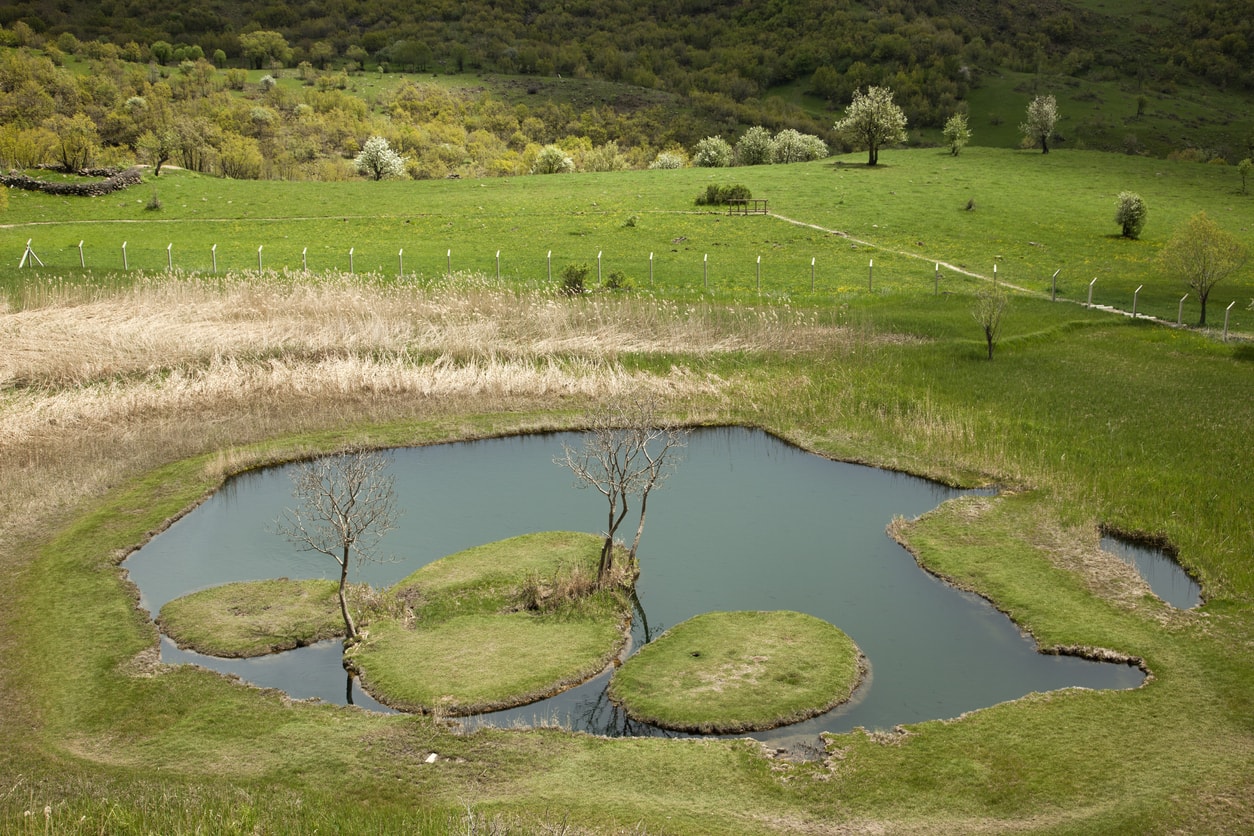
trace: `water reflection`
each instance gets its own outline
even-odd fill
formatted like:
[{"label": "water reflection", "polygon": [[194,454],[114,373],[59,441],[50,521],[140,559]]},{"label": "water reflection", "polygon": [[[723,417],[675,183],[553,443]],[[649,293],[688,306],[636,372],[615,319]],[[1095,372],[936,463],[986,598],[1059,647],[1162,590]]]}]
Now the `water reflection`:
[{"label": "water reflection", "polygon": [[[831,622],[857,642],[875,671],[852,702],[803,723],[754,736],[781,745],[813,740],[822,731],[875,728],[952,716],[1035,692],[1077,685],[1096,688],[1133,688],[1143,680],[1136,668],[1040,654],[1004,615],[976,596],[953,589],[919,569],[909,554],[886,535],[885,527],[895,514],[914,517],[961,492],[919,478],[828,460],[800,451],[758,431],[732,428],[694,432],[683,464],[653,500],[642,545],[632,646],[638,646],[691,616],[714,610],[798,610]],[[398,497],[408,510],[387,542],[400,561],[367,567],[361,578],[376,586],[391,584],[427,562],[472,546],[530,532],[549,530],[594,530],[604,514],[600,495],[574,489],[569,473],[551,464],[563,441],[579,443],[575,435],[540,435],[391,451]],[[335,572],[268,531],[292,497],[285,469],[270,469],[239,478],[129,558],[126,565],[149,611],[196,589],[236,580],[278,577],[331,577]],[[542,723],[613,735],[663,734],[661,730],[632,722],[605,698],[609,674],[531,706],[482,716],[473,722],[507,725]],[[346,685],[340,669],[316,695],[342,703]],[[254,668],[236,667],[240,660],[218,660],[253,682]],[[263,683],[276,688],[283,675],[268,675]],[[163,660],[180,661],[174,656],[163,642]],[[306,655],[306,648],[270,658]]]}]

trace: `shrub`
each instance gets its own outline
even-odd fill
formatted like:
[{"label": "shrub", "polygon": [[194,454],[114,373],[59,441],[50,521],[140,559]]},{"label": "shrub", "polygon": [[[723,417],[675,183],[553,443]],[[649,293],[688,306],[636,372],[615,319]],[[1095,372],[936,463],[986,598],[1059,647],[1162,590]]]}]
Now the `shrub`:
[{"label": "shrub", "polygon": [[565,266],[561,273],[561,292],[569,296],[583,295],[586,291],[586,282],[590,272],[590,267],[585,263],[573,263]]},{"label": "shrub", "polygon": [[604,282],[604,286],[605,290],[618,291],[630,290],[632,286],[631,280],[621,271],[612,271],[606,278]]},{"label": "shrub", "polygon": [[1136,193],[1125,191],[1119,194],[1116,201],[1117,209],[1114,221],[1122,226],[1122,237],[1133,239],[1138,238],[1146,220],[1148,211],[1143,199]]},{"label": "shrub", "polygon": [[752,197],[751,189],[741,184],[727,185],[709,184],[704,194],[698,196],[695,201],[695,205],[701,206],[710,205],[726,205],[733,200],[746,200]]}]

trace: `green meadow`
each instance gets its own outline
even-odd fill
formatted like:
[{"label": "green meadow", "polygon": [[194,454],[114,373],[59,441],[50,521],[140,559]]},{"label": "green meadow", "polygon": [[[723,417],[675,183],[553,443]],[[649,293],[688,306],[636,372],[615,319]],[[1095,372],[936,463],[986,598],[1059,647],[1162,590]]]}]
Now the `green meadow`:
[{"label": "green meadow", "polygon": [[[173,170],[128,192],[83,201],[11,190],[0,246],[5,258],[0,280],[12,290],[40,274],[70,281],[84,262],[95,280],[124,270],[141,271],[213,272],[215,253],[217,270],[351,271],[420,282],[452,272],[488,274],[525,282],[546,282],[572,262],[624,273],[637,289],[655,290],[748,299],[763,295],[818,302],[847,297],[969,289],[964,272],[1006,283],[1047,295],[1056,270],[1058,298],[1086,303],[1091,282],[1093,303],[1131,311],[1137,289],[1137,312],[1175,322],[1186,287],[1157,267],[1155,258],[1176,227],[1202,209],[1232,234],[1246,237],[1254,227],[1254,196],[1241,194],[1234,168],[1087,152],[1056,151],[1048,155],[976,147],[955,158],[938,149],[888,152],[882,166],[867,170],[860,154],[802,165],[504,178],[477,181],[338,183],[227,181]],[[769,202],[770,211],[802,225],[762,216],[735,217],[693,203],[709,183],[742,183]],[[1249,328],[1254,269],[1248,266],[1214,290],[1207,310],[1222,311],[1233,301],[1230,329]],[[1116,194],[1125,189],[1142,194],[1150,214],[1140,241],[1123,240],[1113,220]],[[17,271],[28,238],[46,270]],[[1197,321],[1196,298],[1184,302],[1184,322]],[[159,210],[145,209],[153,191],[163,203]]]},{"label": "green meadow", "polygon": [[[1209,329],[1175,328],[1083,306],[1092,279],[1094,304],[1141,312],[1173,323],[1184,287],[1155,263],[1174,228],[1200,209],[1249,243],[1254,207],[1230,168],[1069,150],[1040,153],[970,147],[956,158],[936,149],[885,151],[874,170],[858,154],[800,166],[525,177],[506,180],[342,184],[230,182],[173,171],[130,192],[80,202],[11,190],[0,234],[0,276],[9,306],[1,316],[0,569],[10,605],[0,610],[1,830],[8,832],[913,833],[1245,832],[1254,829],[1254,526],[1254,376],[1254,265],[1218,285],[1210,299]],[[1150,675],[1138,690],[1038,692],[957,718],[831,736],[806,761],[770,758],[751,740],[604,739],[554,728],[462,731],[425,716],[375,716],[354,709],[292,701],[195,668],[156,665],[156,630],[115,568],[128,551],[242,470],[353,445],[397,446],[580,426],[584,410],[627,380],[654,387],[671,413],[692,423],[756,425],[822,455],[1002,490],[889,526],[926,569],[990,600],[1047,651],[1137,661]],[[1202,586],[1206,603],[1191,612],[1167,607],[1097,541],[1103,529],[1166,545]],[[635,290],[567,299],[555,287],[567,263],[598,264],[624,272]],[[974,293],[994,280],[1015,287],[992,362],[970,312]],[[352,339],[332,351],[310,337],[340,312],[276,312],[284,288],[349,309]],[[692,205],[708,183],[745,183],[777,216],[734,217]],[[404,325],[473,334],[479,354],[456,342],[407,352],[386,341]],[[1114,195],[1137,190],[1151,213],[1140,241],[1118,239]],[[290,317],[298,325],[256,344],[244,338],[257,319]],[[352,377],[327,360],[389,364],[389,377]],[[551,339],[536,311],[566,320],[581,338]],[[435,368],[475,373],[473,386],[423,376]],[[492,389],[493,365],[517,356],[513,380]],[[46,267],[17,269],[28,238]],[[518,349],[517,332],[547,347],[533,355]],[[216,243],[221,281],[206,275]],[[168,344],[162,318],[186,340]],[[163,207],[144,209],[155,187]],[[1229,340],[1219,333],[1230,304]]]}]

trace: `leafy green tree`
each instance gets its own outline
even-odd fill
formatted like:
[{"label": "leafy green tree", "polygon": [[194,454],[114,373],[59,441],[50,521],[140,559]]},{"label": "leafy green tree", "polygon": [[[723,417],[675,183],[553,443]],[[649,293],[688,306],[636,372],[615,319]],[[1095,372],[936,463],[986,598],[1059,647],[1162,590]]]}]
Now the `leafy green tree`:
[{"label": "leafy green tree", "polygon": [[152,43],[149,48],[149,53],[154,61],[162,65],[168,64],[173,57],[174,49],[170,43],[162,40],[159,40]]},{"label": "leafy green tree", "polygon": [[73,172],[85,168],[97,153],[99,146],[99,135],[95,124],[90,117],[80,111],[71,117],[60,114],[53,115],[45,125],[57,136],[59,141],[57,153],[62,169],[67,172]]},{"label": "leafy green tree", "polygon": [[878,150],[886,144],[903,142],[907,139],[905,129],[907,119],[903,111],[894,103],[892,90],[887,87],[870,86],[865,93],[856,90],[843,118],[835,123],[835,130],[848,145],[855,147],[866,147],[868,151],[868,166],[878,165]]},{"label": "leafy green tree", "polygon": [[136,149],[154,168],[154,177],[159,177],[161,167],[179,152],[179,137],[173,130],[166,128],[145,131],[137,140]]},{"label": "leafy green tree", "polygon": [[972,133],[965,113],[958,112],[949,117],[944,126],[943,134],[953,156],[957,156],[970,140]]},{"label": "leafy green tree", "polygon": [[1039,144],[1044,154],[1049,152],[1049,141],[1053,135],[1058,118],[1057,104],[1054,95],[1036,96],[1028,105],[1026,122],[1021,123],[1019,127],[1025,138],[1032,145]]},{"label": "leafy green tree", "polygon": [[1248,180],[1252,172],[1254,172],[1254,160],[1247,157],[1238,163],[1238,171],[1241,177],[1242,189],[1242,194],[1248,194]]},{"label": "leafy green tree", "polygon": [[223,176],[232,179],[260,179],[264,166],[264,159],[258,141],[253,138],[230,132],[224,136],[218,152],[218,163]]},{"label": "leafy green tree", "polygon": [[699,167],[726,167],[732,164],[734,152],[730,144],[720,136],[709,136],[699,141],[695,147],[692,159],[693,165]]},{"label": "leafy green tree", "polygon": [[760,126],[754,126],[745,131],[735,145],[735,160],[737,165],[762,165],[771,163],[772,147],[772,137],[770,132],[767,128]]},{"label": "leafy green tree", "polygon": [[292,60],[293,51],[281,33],[263,30],[239,35],[239,40],[241,51],[251,67],[255,69],[262,69],[274,64],[285,66]]},{"label": "leafy green tree", "polygon": [[1249,253],[1239,239],[1221,228],[1203,212],[1198,212],[1176,231],[1160,253],[1159,257],[1160,265],[1167,273],[1180,277],[1199,297],[1201,309],[1198,327],[1206,326],[1207,298],[1217,284],[1244,265]]},{"label": "leafy green tree", "polygon": [[370,137],[364,144],[354,163],[358,171],[376,181],[388,178],[398,177],[405,172],[405,158],[392,149],[384,137],[376,135]]},{"label": "leafy green tree", "polygon": [[1147,218],[1148,210],[1140,195],[1132,192],[1124,191],[1119,194],[1116,200],[1116,209],[1115,222],[1121,225],[1123,237],[1134,239],[1138,238]]}]

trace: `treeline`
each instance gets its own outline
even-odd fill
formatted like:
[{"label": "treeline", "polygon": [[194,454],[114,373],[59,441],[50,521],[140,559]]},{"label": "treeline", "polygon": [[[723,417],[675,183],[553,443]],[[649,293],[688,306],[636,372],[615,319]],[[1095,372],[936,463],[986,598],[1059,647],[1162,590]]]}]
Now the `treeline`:
[{"label": "treeline", "polygon": [[[462,92],[405,78],[367,100],[352,89],[362,78],[340,70],[319,71],[307,64],[281,74],[283,83],[268,73],[255,82],[240,68],[219,69],[206,58],[184,59],[176,69],[123,61],[116,46],[78,41],[77,51],[90,65],[89,73],[58,66],[58,56],[23,48],[0,50],[0,166],[22,170],[50,164],[71,172],[94,166],[124,167],[140,161],[158,167],[171,164],[199,172],[241,179],[297,179],[342,180],[359,176],[354,161],[368,137],[381,136],[406,160],[403,174],[417,179],[519,175],[533,172],[544,149],[559,147],[571,170],[598,171],[688,164],[689,149],[709,133],[712,124],[659,102],[621,109],[609,104],[582,108],[540,97],[532,105],[508,103],[485,92]],[[744,148],[764,137],[776,154],[752,162],[794,161],[828,153],[822,139],[784,127],[776,137],[757,126],[741,137]]]},{"label": "treeline", "polygon": [[[780,0],[768,3],[745,0],[603,0],[454,2],[450,0],[337,0],[156,4],[138,0],[11,0],[0,9],[0,24],[28,38],[54,41],[62,34],[119,46],[130,60],[168,63],[204,57],[220,67],[294,66],[306,61],[317,69],[378,67],[421,72],[478,72],[596,78],[676,93],[710,114],[752,111],[745,125],[765,121],[752,114],[773,90],[793,82],[839,106],[849,103],[853,90],[872,84],[892,86],[912,125],[939,127],[983,71],[1004,67],[1055,72],[1115,71],[1124,76],[1160,67],[1254,88],[1249,51],[1250,0],[1195,0],[1168,25],[1144,24],[1129,33],[1127,23],[1060,0]],[[1176,7],[1166,4],[1160,11],[1168,21]],[[1195,37],[1179,37],[1181,26]]]}]

